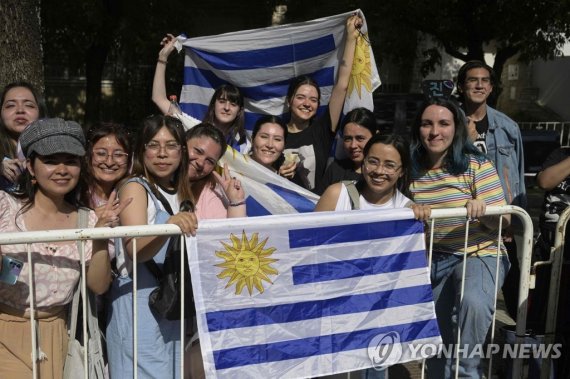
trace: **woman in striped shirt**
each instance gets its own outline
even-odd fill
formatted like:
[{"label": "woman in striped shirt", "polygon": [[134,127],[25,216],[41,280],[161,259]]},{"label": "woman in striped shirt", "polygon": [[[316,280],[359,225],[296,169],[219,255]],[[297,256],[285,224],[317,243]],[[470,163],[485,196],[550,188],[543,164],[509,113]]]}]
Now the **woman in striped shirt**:
[{"label": "woman in striped shirt", "polygon": [[463,350],[466,344],[468,354],[460,354],[459,367],[455,367],[455,359],[435,358],[428,361],[428,378],[450,378],[457,368],[460,377],[481,378],[480,359],[476,353],[467,358],[473,350],[481,348],[491,323],[494,310],[495,282],[495,272],[499,261],[499,288],[502,283],[510,265],[503,244],[498,245],[497,231],[500,217],[504,217],[502,227],[507,227],[511,219],[507,216],[485,216],[486,206],[497,206],[506,204],[500,181],[493,164],[467,140],[465,116],[451,100],[438,98],[430,100],[422,106],[412,127],[411,153],[412,157],[412,176],[411,191],[414,201],[419,204],[429,204],[433,208],[466,207],[469,224],[466,271],[463,297],[461,300],[461,289],[466,221],[459,217],[436,220],[434,227],[431,277],[437,316],[444,344],[457,343],[457,326],[461,332],[460,346]]}]

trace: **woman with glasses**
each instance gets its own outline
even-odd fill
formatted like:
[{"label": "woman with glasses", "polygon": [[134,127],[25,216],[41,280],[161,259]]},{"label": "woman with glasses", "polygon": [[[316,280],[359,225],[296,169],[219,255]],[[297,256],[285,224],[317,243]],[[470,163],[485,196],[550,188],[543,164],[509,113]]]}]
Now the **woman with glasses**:
[{"label": "woman with glasses", "polygon": [[316,206],[315,211],[340,211],[354,209],[354,202],[349,193],[351,186],[355,186],[359,197],[359,209],[387,209],[407,207],[413,205],[408,196],[410,162],[408,145],[401,136],[375,134],[368,141],[363,150],[363,159],[361,165],[362,179],[356,182],[341,182],[333,184],[326,189]]},{"label": "woman with glasses", "polygon": [[[246,133],[244,125],[245,121],[244,98],[240,90],[232,84],[223,84],[217,88],[212,96],[204,117],[202,121],[214,126],[223,133],[227,144],[243,154],[247,154],[251,147],[249,136]],[[165,77],[167,60],[170,54],[174,51],[176,39],[172,34],[167,34],[161,42],[162,48],[159,52],[154,76],[152,92],[152,100],[163,114],[168,114],[170,110],[171,104],[166,94]],[[194,126],[200,123],[200,121],[184,113],[185,124],[190,123]]]},{"label": "woman with glasses", "polygon": [[[111,197],[116,198],[114,206],[119,203],[118,197],[113,192],[118,182],[126,176],[131,165],[132,149],[127,129],[122,125],[114,123],[100,123],[92,126],[87,133],[86,157],[82,161],[82,173],[80,179],[82,191],[79,196],[82,202],[95,211],[98,216],[104,211],[108,202]],[[97,296],[97,309],[101,330],[105,332],[106,308],[106,296]],[[108,239],[108,251],[111,262],[115,257],[115,239]],[[129,199],[123,202],[123,206],[128,206]]]},{"label": "woman with glasses", "polygon": [[[179,120],[171,117],[158,115],[145,119],[135,149],[132,175],[119,186],[119,198],[133,198],[132,202],[121,215],[120,220],[122,226],[161,224],[175,224],[186,234],[194,234],[197,228],[197,220],[193,212],[180,211],[180,203],[192,200],[192,194],[183,179],[188,160],[185,148],[183,127]],[[149,295],[158,285],[158,280],[152,271],[152,260],[158,265],[162,265],[166,256],[169,238],[162,236],[136,238],[136,249],[138,280],[137,287],[138,347],[138,373],[141,377],[164,378],[178,378],[180,374],[180,321],[171,321],[152,312],[149,306]],[[107,339],[109,366],[111,377],[131,377],[133,373],[133,288],[132,273],[135,250],[134,239],[124,239],[117,249],[116,267],[118,274],[111,287],[111,305],[108,318]]]},{"label": "woman with glasses", "polygon": [[116,185],[122,179],[127,175],[132,162],[131,155],[132,148],[127,129],[123,125],[112,123],[102,123],[95,125],[88,130],[87,135],[87,157],[83,162],[83,172],[85,173],[82,177],[84,191],[81,195],[83,202],[88,205],[97,212],[103,209]]},{"label": "woman with glasses", "polygon": [[[414,204],[408,197],[410,162],[409,148],[407,142],[399,135],[385,135],[375,134],[368,141],[362,151],[363,157],[361,165],[362,178],[358,181],[347,181],[335,183],[328,187],[319,200],[314,211],[346,211],[358,209],[368,209],[383,210],[408,207],[412,208],[417,219],[424,219],[426,214],[425,207]],[[362,377],[380,379],[385,378],[385,372],[372,369],[361,371]]]},{"label": "woman with glasses", "polygon": [[[486,207],[506,204],[500,180],[493,165],[468,139],[465,116],[450,99],[436,98],[423,103],[412,127],[411,152],[413,170],[410,190],[416,203],[437,208],[453,208],[466,207],[468,220],[460,217],[435,220],[433,235],[433,255],[431,269],[431,279],[437,317],[444,345],[457,343],[457,330],[461,331],[461,346],[464,352],[459,361],[459,368],[455,364],[455,359],[432,358],[427,361],[428,378],[452,378],[457,369],[460,377],[481,378],[480,358],[478,354],[470,355],[484,344],[494,311],[495,289],[500,287],[509,268],[509,263],[504,245],[497,241],[500,217],[504,217],[502,227],[508,227],[510,216],[485,216]],[[464,289],[461,295],[464,253],[467,254]],[[465,252],[466,221],[469,222],[469,236]],[[497,264],[499,276],[495,278]],[[497,288],[494,280],[499,282]]]}]

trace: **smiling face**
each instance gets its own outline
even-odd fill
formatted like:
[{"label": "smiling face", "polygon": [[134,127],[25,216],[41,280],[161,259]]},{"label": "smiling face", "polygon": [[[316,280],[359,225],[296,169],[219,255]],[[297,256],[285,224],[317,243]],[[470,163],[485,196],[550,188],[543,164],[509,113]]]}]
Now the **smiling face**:
[{"label": "smiling face", "polygon": [[273,123],[265,123],[260,126],[260,128],[252,142],[252,157],[255,161],[272,170],[272,165],[281,155],[284,149],[285,143],[284,130],[279,124]]},{"label": "smiling face", "polygon": [[463,92],[465,100],[468,104],[475,105],[479,105],[484,104],[491,93],[493,88],[489,71],[484,68],[474,68],[467,71],[465,82],[461,84],[461,91]]},{"label": "smiling face", "polygon": [[444,158],[448,150],[452,144],[455,133],[455,124],[452,112],[445,107],[438,105],[430,105],[424,111],[422,115],[419,131],[420,140],[427,153],[431,163],[432,168],[437,168],[441,167]]},{"label": "smiling face", "polygon": [[112,188],[121,179],[127,174],[128,166],[128,155],[123,147],[117,140],[115,135],[111,134],[101,138],[93,145],[90,164],[92,173],[95,180],[98,183],[104,188],[108,187]]},{"label": "smiling face", "polygon": [[237,255],[235,265],[236,271],[240,274],[245,277],[250,277],[256,274],[259,270],[260,264],[258,256],[254,253],[247,250],[243,250]]},{"label": "smiling face", "polygon": [[317,90],[313,85],[306,84],[299,86],[294,95],[289,101],[289,106],[291,114],[291,118],[296,122],[304,122],[308,121],[316,114],[319,103],[319,95]]},{"label": "smiling face", "polygon": [[370,130],[355,123],[351,122],[345,125],[343,132],[343,148],[349,159],[351,159],[356,167],[360,167],[364,158],[363,151],[365,145],[372,136]]},{"label": "smiling face", "polygon": [[367,186],[365,190],[368,195],[367,200],[371,200],[376,204],[382,204],[388,201],[393,195],[397,187],[398,180],[403,174],[401,157],[397,149],[391,145],[380,143],[376,143],[370,147],[367,155],[364,159],[362,173]]},{"label": "smiling face", "polygon": [[165,188],[169,188],[175,173],[180,164],[181,158],[181,146],[170,131],[166,127],[162,127],[146,145],[144,155],[144,164],[149,174],[153,176],[154,180],[159,184]]},{"label": "smiling face", "polygon": [[209,137],[205,136],[201,136],[192,138],[187,141],[187,146],[189,162],[188,167],[188,177],[191,182],[199,180],[207,176],[213,171],[222,152],[221,147],[216,141]]},{"label": "smiling face", "polygon": [[7,91],[5,97],[1,110],[1,118],[7,130],[13,137],[17,138],[30,123],[38,119],[39,115],[39,108],[32,92],[27,87],[14,87]]},{"label": "smiling face", "polygon": [[35,177],[38,186],[41,191],[49,196],[53,196],[57,197],[64,196],[75,188],[78,182],[80,173],[80,158],[74,155],[62,153],[45,156],[38,156],[33,160],[28,159],[27,163],[27,167],[31,175]]},{"label": "smiling face", "polygon": [[228,126],[232,124],[238,115],[240,108],[238,104],[227,99],[225,95],[222,94],[221,98],[216,99],[214,106],[215,121],[217,126]]}]

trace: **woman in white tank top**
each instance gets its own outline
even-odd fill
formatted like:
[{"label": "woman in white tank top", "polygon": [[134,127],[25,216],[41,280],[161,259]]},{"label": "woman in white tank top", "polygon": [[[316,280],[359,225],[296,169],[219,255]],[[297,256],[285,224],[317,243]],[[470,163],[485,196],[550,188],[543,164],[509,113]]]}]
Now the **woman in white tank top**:
[{"label": "woman in white tank top", "polygon": [[356,209],[388,209],[408,207],[413,208],[416,218],[424,218],[425,209],[415,204],[407,197],[409,184],[410,157],[408,143],[399,135],[384,135],[376,134],[368,142],[364,148],[364,157],[362,165],[363,180],[356,182],[346,181],[334,184],[328,187],[316,205],[315,211],[342,211]]}]

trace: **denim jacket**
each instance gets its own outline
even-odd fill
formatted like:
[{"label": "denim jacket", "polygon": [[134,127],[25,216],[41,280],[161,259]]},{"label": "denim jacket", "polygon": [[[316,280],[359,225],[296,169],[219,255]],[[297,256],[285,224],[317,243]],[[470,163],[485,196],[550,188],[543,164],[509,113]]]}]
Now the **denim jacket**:
[{"label": "denim jacket", "polygon": [[495,165],[504,191],[507,204],[520,206],[525,209],[527,204],[524,174],[524,159],[522,138],[520,130],[517,124],[511,119],[503,113],[492,108],[487,105],[487,113],[489,125],[489,129],[486,136],[487,156]]}]

